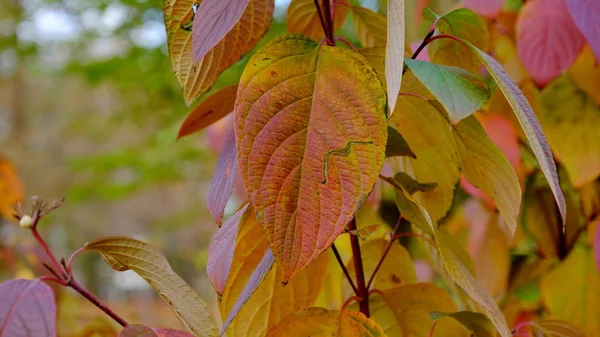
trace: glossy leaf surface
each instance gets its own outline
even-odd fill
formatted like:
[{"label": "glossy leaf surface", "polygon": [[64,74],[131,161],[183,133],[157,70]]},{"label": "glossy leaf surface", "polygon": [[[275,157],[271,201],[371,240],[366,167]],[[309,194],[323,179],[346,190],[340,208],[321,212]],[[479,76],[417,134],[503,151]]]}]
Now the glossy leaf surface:
[{"label": "glossy leaf surface", "polygon": [[235,110],[235,123],[240,171],[258,218],[266,232],[272,250],[283,271],[284,283],[329,247],[333,241],[341,232],[373,188],[384,160],[387,131],[385,120],[385,93],[375,71],[360,54],[340,47],[318,46],[315,42],[298,35],[280,37],[266,45],[252,57],[241,78]]},{"label": "glossy leaf surface", "polygon": [[57,335],[56,324],[56,307],[54,293],[52,289],[46,284],[38,280],[19,279],[15,279],[4,282],[0,284],[0,336],[5,337],[53,337]]},{"label": "glossy leaf surface", "polygon": [[[200,297],[186,282],[173,272],[166,259],[158,249],[144,242],[124,237],[107,237],[89,241],[85,246],[86,250],[99,252],[103,257],[107,256],[112,260],[118,262],[120,266],[134,271],[153,287],[159,295],[169,306],[177,317],[187,330],[201,337],[213,337],[219,335],[215,321],[206,304]],[[108,263],[113,267],[114,263]],[[118,271],[124,271],[120,267]]]}]

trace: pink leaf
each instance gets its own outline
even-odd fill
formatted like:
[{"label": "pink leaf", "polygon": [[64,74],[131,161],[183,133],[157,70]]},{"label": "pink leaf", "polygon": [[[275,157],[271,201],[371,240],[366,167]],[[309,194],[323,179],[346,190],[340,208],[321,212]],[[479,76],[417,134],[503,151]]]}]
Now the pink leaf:
[{"label": "pink leaf", "polygon": [[566,0],[567,5],[574,20],[581,33],[583,34],[594,53],[597,62],[600,62],[600,25],[598,21],[600,18],[600,1],[596,0]]},{"label": "pink leaf", "polygon": [[232,262],[236,241],[240,220],[248,208],[249,204],[246,204],[227,220],[214,236],[209,249],[209,255],[206,270],[207,274],[217,293],[221,295],[224,289]]},{"label": "pink leaf", "polygon": [[600,221],[599,219],[598,223],[594,237],[593,245],[594,249],[594,255],[596,264],[599,271],[600,271]]},{"label": "pink leaf", "polygon": [[49,337],[56,336],[56,305],[53,291],[48,285],[39,280],[15,279],[0,284],[0,337]]},{"label": "pink leaf", "polygon": [[468,8],[481,15],[488,18],[492,18],[498,15],[502,10],[505,0],[464,0],[464,7]]},{"label": "pink leaf", "polygon": [[262,259],[250,277],[247,283],[232,309],[228,315],[224,323],[221,332],[221,336],[225,332],[235,317],[242,307],[256,290],[273,266],[275,261],[273,254],[270,248],[267,249]]},{"label": "pink leaf", "polygon": [[245,9],[248,4],[249,0],[203,0],[200,5],[195,14],[192,30],[193,58],[195,63],[201,61],[207,53],[221,41],[240,19]]},{"label": "pink leaf", "polygon": [[209,212],[218,225],[221,225],[225,208],[232,194],[237,171],[237,156],[235,135],[232,127],[227,134],[218,159],[210,189],[207,201],[207,207]]},{"label": "pink leaf", "polygon": [[193,337],[195,336],[185,331],[169,329],[161,328],[152,328],[156,333],[158,337]]},{"label": "pink leaf", "polygon": [[534,0],[528,2],[524,5],[517,22],[517,49],[524,66],[534,80],[540,85],[544,85],[560,75],[564,71],[568,69],[576,59],[584,45],[584,38],[570,15],[564,0]]}]

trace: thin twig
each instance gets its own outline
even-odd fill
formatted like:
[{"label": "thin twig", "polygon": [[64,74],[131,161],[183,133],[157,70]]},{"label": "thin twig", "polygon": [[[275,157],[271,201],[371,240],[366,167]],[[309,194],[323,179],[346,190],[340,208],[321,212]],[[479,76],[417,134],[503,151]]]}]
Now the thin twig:
[{"label": "thin twig", "polygon": [[[368,302],[368,291],[366,286],[363,267],[359,239],[356,235],[350,235],[350,241],[353,254],[353,259],[355,270],[357,284],[358,296],[364,299],[359,303],[360,310],[366,317],[370,317],[369,307]],[[348,225],[348,230],[353,231],[357,229],[356,221],[354,217]]]},{"label": "thin twig", "polygon": [[385,259],[392,247],[394,242],[396,241],[394,238],[398,231],[399,230],[402,218],[402,215],[400,215],[395,225],[391,237],[390,235],[390,240],[387,245],[384,252],[378,262],[372,274],[371,275],[366,287],[368,291],[369,290],[379,269],[380,269]]},{"label": "thin twig", "polygon": [[335,256],[337,261],[341,268],[346,278],[350,284],[355,294],[358,296],[358,291],[345,265],[342,260],[338,250],[337,249],[334,243],[331,247],[334,254]]},{"label": "thin twig", "polygon": [[[39,235],[39,233],[35,227],[30,230],[38,243],[42,248],[44,251],[46,255],[50,260],[53,268],[57,271],[61,271],[62,269],[60,264],[54,255],[50,250],[47,244],[43,238]],[[34,218],[35,220],[35,215]]]},{"label": "thin twig", "polygon": [[71,278],[67,285],[79,293],[89,301],[95,305],[123,327],[126,327],[128,324],[125,320],[118,315],[111,309],[103,303],[94,295],[84,288],[73,278]]}]

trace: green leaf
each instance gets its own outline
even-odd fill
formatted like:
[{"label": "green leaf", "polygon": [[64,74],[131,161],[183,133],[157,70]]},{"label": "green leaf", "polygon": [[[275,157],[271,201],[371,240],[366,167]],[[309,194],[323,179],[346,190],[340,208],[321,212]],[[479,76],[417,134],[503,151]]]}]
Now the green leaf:
[{"label": "green leaf", "polygon": [[495,337],[496,333],[493,325],[489,319],[483,314],[469,311],[462,311],[453,313],[431,312],[430,317],[435,320],[438,320],[444,317],[450,317],[454,319],[460,323],[473,332],[474,336],[481,337]]},{"label": "green leaf", "polygon": [[461,41],[468,46],[484,65],[507,99],[522,127],[533,151],[548,182],[551,188],[560,211],[563,226],[566,220],[566,204],[565,199],[561,190],[552,153],[545,136],[537,119],[529,103],[517,85],[506,73],[500,64],[491,57],[472,44],[466,41]]},{"label": "green leaf", "polygon": [[[486,22],[474,12],[468,9],[463,8],[457,9],[442,16],[436,14],[427,7],[424,11],[426,19],[433,21],[438,18],[436,26],[438,34],[452,35],[469,42],[478,48],[484,50],[488,50],[489,46],[489,35]],[[454,43],[447,39],[439,39],[432,42],[428,47],[428,53],[432,62],[440,64],[459,67],[471,72],[476,72],[480,67],[477,57],[472,54],[466,46]]]},{"label": "green leaf", "polygon": [[480,81],[472,74],[460,68],[447,66],[438,65],[428,62],[406,59],[405,63],[426,88],[438,99],[448,113],[451,121],[455,124],[477,111],[487,102],[490,97],[490,92],[486,85]]},{"label": "green leaf", "polygon": [[388,139],[386,145],[386,158],[398,156],[406,156],[417,159],[415,155],[408,144],[404,138],[397,130],[390,126],[388,126]]},{"label": "green leaf", "polygon": [[504,154],[489,138],[481,125],[476,118],[472,116],[455,125],[455,136],[461,160],[461,167],[466,178],[475,186],[487,194],[494,200],[508,227],[508,237],[512,238],[516,230],[522,195],[518,178],[512,166]]},{"label": "green leaf", "polygon": [[165,257],[154,247],[146,243],[126,237],[106,237],[89,241],[85,246],[86,250],[99,252],[111,267],[118,266],[116,270],[123,271],[125,267],[137,273],[156,290],[159,295],[168,305],[186,329],[199,337],[215,337],[220,335],[214,319],[207,305],[191,287],[172,270]]}]

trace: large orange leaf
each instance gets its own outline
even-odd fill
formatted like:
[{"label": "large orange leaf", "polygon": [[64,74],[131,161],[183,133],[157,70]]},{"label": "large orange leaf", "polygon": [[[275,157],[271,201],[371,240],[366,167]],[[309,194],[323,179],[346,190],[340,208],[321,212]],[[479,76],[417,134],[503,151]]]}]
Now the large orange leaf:
[{"label": "large orange leaf", "polygon": [[577,57],[584,44],[584,40],[569,12],[564,0],[533,0],[526,3],[521,10],[517,25],[517,49],[524,66],[538,84],[545,85],[570,67]]},{"label": "large orange leaf", "polygon": [[340,311],[329,311],[325,309],[314,307],[300,310],[289,315],[268,331],[267,337],[277,337],[281,336],[292,337],[316,336],[347,337],[361,336],[366,337],[385,337],[386,335],[378,324],[361,313],[356,311],[348,310]]},{"label": "large orange leaf", "polygon": [[5,216],[3,217],[9,218],[13,212],[12,206],[17,204],[22,199],[23,195],[22,185],[16,173],[15,169],[11,163],[0,155],[0,217]]},{"label": "large orange leaf", "polygon": [[[296,33],[305,35],[318,42],[325,37],[315,5],[313,0],[292,0],[288,8],[286,20],[287,28],[290,33]],[[341,4],[343,5],[335,5],[335,12],[334,31],[342,27],[345,21],[349,11],[349,6]],[[318,2],[320,3],[324,0]]]},{"label": "large orange leaf", "polygon": [[239,20],[219,42],[198,62],[193,62],[192,43],[192,29],[194,18],[194,5],[200,2],[197,0],[177,0],[173,1],[165,1],[164,10],[165,23],[167,31],[169,55],[171,59],[172,68],[183,91],[185,101],[188,106],[208,90],[214,84],[220,73],[239,60],[241,56],[249,52],[261,38],[270,26],[274,5],[274,0],[250,0]]},{"label": "large orange leaf", "polygon": [[240,171],[258,217],[265,230],[272,250],[283,271],[283,281],[287,282],[295,274],[329,247],[333,241],[343,230],[373,188],[384,160],[387,131],[385,116],[386,102],[385,93],[375,71],[359,53],[344,48],[319,45],[303,36],[293,35],[279,38],[266,45],[253,56],[241,77],[235,111],[235,124]]},{"label": "large orange leaf", "polygon": [[578,245],[571,252],[567,258],[556,268],[544,276],[541,285],[542,296],[546,305],[549,309],[553,318],[564,320],[580,329],[589,337],[600,337],[600,321],[597,314],[600,310],[600,273],[595,265],[592,251],[588,246]]},{"label": "large orange leaf", "polygon": [[199,131],[213,124],[233,111],[237,92],[237,85],[231,85],[216,91],[201,102],[187,117],[180,128],[177,137],[178,139]]},{"label": "large orange leaf", "polygon": [[[241,308],[227,329],[227,335],[231,337],[240,336],[264,336],[267,330],[287,315],[297,310],[314,305],[324,281],[328,263],[327,254],[324,254],[298,274],[285,286],[281,285],[282,270],[277,265],[265,274],[264,278]],[[253,272],[260,264],[268,245],[266,237],[251,208],[243,217],[240,222],[231,266],[229,270],[227,280],[219,306],[223,318],[227,317],[247,291],[246,284],[251,282]]]}]

